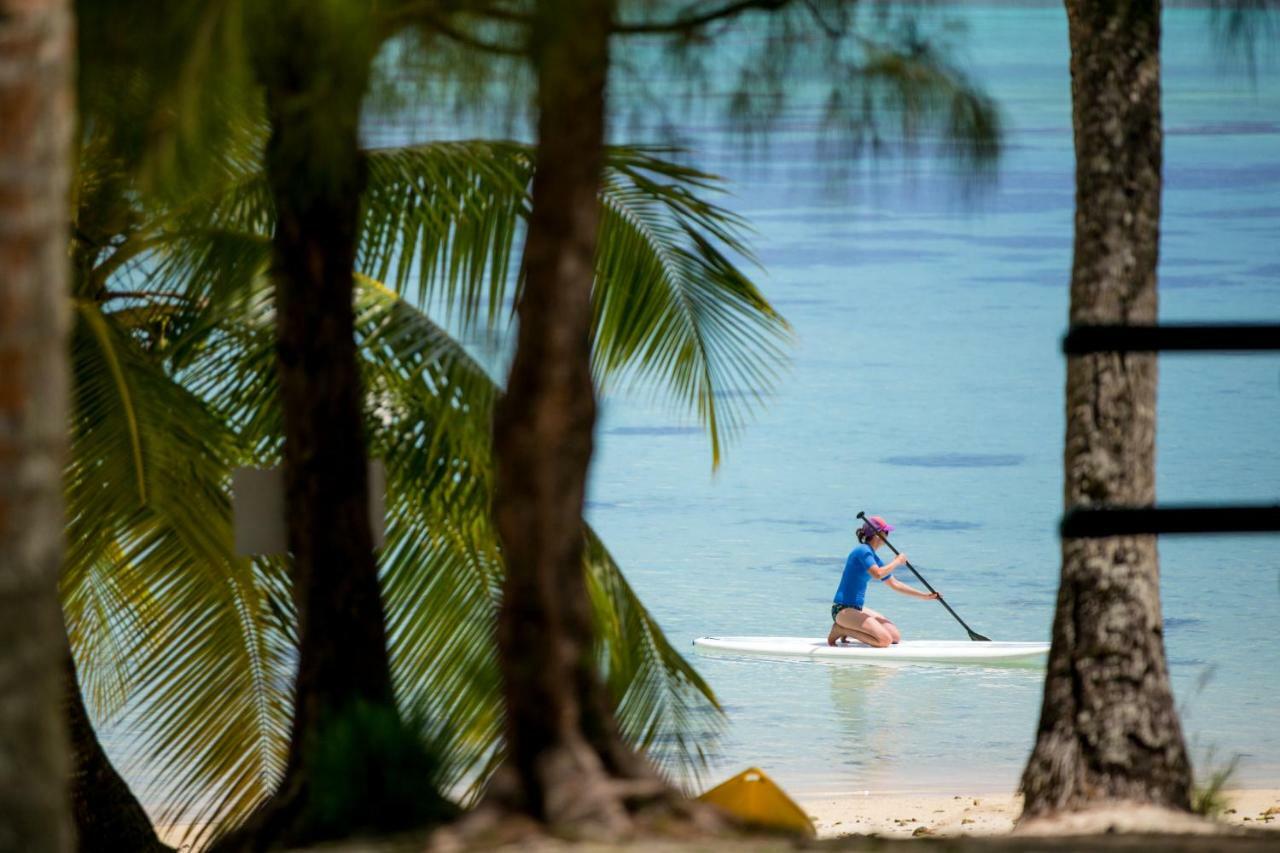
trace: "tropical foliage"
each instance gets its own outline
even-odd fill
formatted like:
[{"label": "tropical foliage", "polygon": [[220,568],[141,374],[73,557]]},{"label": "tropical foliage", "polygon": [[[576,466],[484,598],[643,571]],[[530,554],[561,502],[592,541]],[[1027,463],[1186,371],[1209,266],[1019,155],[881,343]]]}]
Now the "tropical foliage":
[{"label": "tropical foliage", "polygon": [[[253,156],[233,160],[218,186],[163,209],[137,210],[116,165],[88,148],[83,166],[77,261],[73,454],[67,477],[70,552],[62,586],[66,615],[88,702],[97,717],[134,733],[153,798],[168,804],[163,821],[236,821],[272,790],[284,767],[296,622],[285,567],[277,560],[240,558],[233,554],[228,486],[233,466],[277,463],[281,444],[269,278],[271,206]],[[521,281],[514,267],[532,169],[529,149],[517,143],[463,142],[371,152],[358,267],[357,337],[367,393],[366,426],[372,455],[386,461],[388,537],[380,558],[392,659],[401,703],[444,759],[442,785],[459,793],[483,779],[500,747],[502,699],[491,633],[503,565],[487,513],[492,481],[488,422],[499,389],[483,368],[427,311],[458,328],[499,335]],[[712,202],[716,179],[663,159],[670,152],[619,147],[610,151],[596,292],[595,363],[600,384],[655,382],[706,424],[717,460],[724,437],[742,420],[742,395],[720,396],[727,389],[765,389],[782,357],[786,328],[733,259],[747,256],[739,220]],[[585,530],[601,665],[627,736],[682,775],[697,774],[705,759],[701,745],[719,726],[718,708],[707,686],[668,643],[599,540]]]},{"label": "tropical foliage", "polygon": [[[298,622],[282,562],[238,558],[231,549],[228,483],[233,466],[275,464],[281,451],[269,275],[272,202],[260,168],[263,129],[241,118],[263,112],[253,74],[272,7],[198,0],[168,4],[83,0],[80,99],[89,140],[82,151],[76,241],[76,385],[73,459],[68,470],[70,560],[62,582],[68,626],[94,716],[135,734],[149,799],[170,804],[163,820],[234,821],[270,792],[283,767]],[[365,383],[367,440],[388,468],[388,541],[380,556],[394,674],[402,704],[444,758],[444,786],[457,791],[485,776],[500,744],[501,710],[490,630],[503,567],[488,517],[492,478],[488,419],[499,389],[461,340],[500,342],[522,282],[517,263],[533,165],[529,147],[514,143],[462,142],[370,152],[360,239],[356,333]],[[714,202],[715,178],[673,163],[670,150],[615,148],[600,191],[604,210],[595,292],[594,369],[601,389],[640,384],[661,389],[708,428],[713,464],[782,359],[786,328],[739,267],[747,255],[741,222]],[[685,772],[700,767],[699,742],[720,720],[711,693],[666,641],[592,532],[584,530],[603,671],[627,736]],[[944,138],[990,156],[994,110],[948,68],[921,53],[919,40],[883,45],[824,19],[817,4],[795,5],[762,43],[792,56],[793,35],[816,26],[858,57],[826,64],[841,92],[858,79],[871,87],[847,112],[859,129],[879,111],[902,115],[904,131],[940,110]],[[524,111],[528,88],[504,85],[488,52],[472,50],[494,22],[432,18],[421,4],[389,4],[378,32],[396,42],[380,56],[378,75],[408,68],[408,53],[432,59],[406,86],[419,94],[437,84],[460,101],[490,104],[493,87],[511,91],[511,115]],[[758,63],[748,50],[741,65],[769,79],[743,78],[743,115],[786,100],[774,96],[789,67]],[[402,50],[417,37],[430,44],[425,52]],[[521,47],[519,22],[503,29]]]}]

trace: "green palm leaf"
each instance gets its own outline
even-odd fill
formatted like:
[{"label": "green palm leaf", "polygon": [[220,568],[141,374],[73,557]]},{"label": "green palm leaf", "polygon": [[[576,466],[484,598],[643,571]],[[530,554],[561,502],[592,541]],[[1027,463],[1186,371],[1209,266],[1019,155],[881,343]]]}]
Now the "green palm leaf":
[{"label": "green palm leaf", "polygon": [[528,146],[508,142],[463,141],[369,151],[369,180],[364,199],[358,269],[372,278],[385,282],[421,308],[437,307],[444,322],[456,321],[468,330],[483,318],[491,328],[504,319],[518,237],[527,213],[529,184],[532,176],[532,155]]},{"label": "green palm leaf", "polygon": [[[140,688],[132,698],[147,774],[158,780],[148,793],[163,804],[160,821],[192,824],[195,830],[187,840],[200,840],[220,822],[238,823],[272,792],[283,773],[288,741],[296,651],[291,604],[283,566],[239,561],[220,570],[191,571],[180,557],[166,560],[153,557],[150,573],[161,594],[153,620],[151,649],[139,664]],[[160,533],[139,536],[139,547],[180,554],[185,547]]]},{"label": "green palm leaf", "polygon": [[[229,467],[240,454],[236,437],[199,397],[177,383],[142,345],[132,324],[136,308],[110,312],[84,299],[78,303],[73,340],[74,399],[71,461],[67,469],[68,543],[62,589],[68,629],[90,709],[100,722],[118,721],[124,731],[135,732],[136,773],[165,780],[149,790],[164,804],[162,819],[210,817],[219,812],[242,813],[271,791],[283,763],[293,646],[274,613],[289,606],[286,587],[264,575],[270,567],[255,567],[231,553],[230,508],[225,489]],[[210,793],[224,791],[235,797],[223,803]]]},{"label": "green palm leaf", "polygon": [[83,125],[96,136],[106,152],[137,178],[135,184],[171,198],[218,183],[254,150],[257,129],[243,118],[258,109],[258,94],[252,75],[245,17],[254,7],[239,0],[171,0],[161,5],[143,0],[78,0],[75,11],[80,31],[89,35],[78,43],[78,105]]},{"label": "green palm leaf", "polygon": [[[391,535],[382,561],[387,599],[391,647],[403,699],[429,721],[453,733],[448,778],[453,785],[475,780],[476,770],[496,753],[500,731],[501,689],[493,630],[502,574],[497,538],[486,513],[492,489],[489,427],[498,386],[460,348],[424,316],[377,284],[365,280],[360,287],[358,325],[366,357],[375,350],[370,341],[382,341],[381,359],[391,355],[391,365],[368,374],[382,375],[408,363],[408,373],[433,372],[432,385],[464,390],[455,395],[421,392],[426,383],[388,386],[392,407],[404,417],[387,421],[372,419],[372,444],[389,462]],[[721,721],[712,692],[682,656],[670,646],[599,539],[588,529],[587,569],[596,610],[601,666],[618,707],[619,722],[631,742],[647,748],[661,742],[663,765],[696,778],[706,761],[696,741],[716,735]],[[419,569],[428,555],[436,557],[428,574]],[[400,424],[436,426],[402,433]]]},{"label": "green palm leaf", "polygon": [[661,770],[690,789],[699,789],[710,760],[706,748],[714,743],[723,729],[723,711],[707,684],[669,642],[660,627],[640,601],[598,536],[588,527],[586,554],[589,590],[595,610],[602,672],[608,687],[617,704],[616,718],[627,741],[644,749]]},{"label": "green palm leaf", "polygon": [[736,215],[707,201],[702,194],[717,186],[712,176],[662,160],[652,150],[617,148],[611,150],[601,195],[604,212],[597,263],[593,357],[598,384],[604,387],[618,378],[643,379],[652,384],[666,384],[674,401],[692,409],[709,432],[714,466],[721,460],[722,439],[741,425],[744,407],[761,398],[774,384],[789,329],[752,282],[731,260],[730,254],[751,259],[743,237],[743,223]]},{"label": "green palm leaf", "polygon": [[[789,328],[732,259],[736,256],[750,260],[741,219],[708,199],[720,189],[718,178],[664,159],[672,150],[620,147],[609,148],[601,194],[604,213],[597,258],[594,358],[597,381],[603,389],[620,382],[639,380],[666,391],[675,404],[693,413],[709,432],[714,466],[720,461],[724,438],[741,425],[744,415],[775,383]],[[528,146],[507,142],[465,141],[375,151],[370,153],[370,181],[365,204],[359,268],[422,308],[440,308],[444,319],[468,331],[483,319],[491,332],[505,324],[514,289],[513,252],[528,206],[533,154]]]},{"label": "green palm leaf", "polygon": [[[357,331],[368,391],[368,428],[372,455],[385,459],[388,469],[388,541],[381,559],[393,669],[402,705],[425,725],[445,764],[445,783],[457,789],[480,782],[501,741],[501,685],[492,633],[502,572],[496,537],[487,514],[492,485],[489,426],[498,386],[459,344],[416,309],[373,280],[358,278]],[[692,741],[718,729],[718,716],[709,689],[664,639],[599,542],[589,561],[601,633],[601,659],[620,704],[621,725],[637,744],[676,744],[663,752],[669,767],[695,777],[703,760]],[[194,388],[217,398],[221,416],[240,427],[244,443],[259,448],[261,462],[275,461],[279,432],[270,308],[266,299],[247,300],[259,309],[242,314],[237,326],[225,322],[190,369]],[[223,768],[237,753],[230,739],[225,750],[209,745],[188,784],[168,795],[189,821],[197,804],[212,802],[226,821],[239,820],[255,799],[235,791],[261,789]],[[223,722],[212,719],[198,680],[184,680],[154,701],[186,710],[153,741],[157,746],[183,729],[211,735]],[[266,689],[271,682],[252,684],[241,674],[235,695]],[[680,727],[696,716],[699,727],[687,732]]]},{"label": "green palm leaf", "polygon": [[[85,429],[76,455],[91,470],[80,479],[81,525],[107,531],[109,547],[86,553],[66,585],[77,615],[77,659],[90,661],[97,713],[118,709],[139,731],[146,773],[164,782],[150,792],[165,804],[164,820],[233,823],[246,816],[279,779],[287,737],[295,620],[284,571],[269,560],[252,563],[231,556],[227,484],[231,465],[277,463],[281,443],[268,267],[270,208],[259,179],[246,171],[205,214],[194,201],[139,229],[104,261],[103,283],[126,288],[141,264],[148,289],[85,324]],[[491,631],[503,566],[487,512],[492,488],[489,425],[499,387],[456,341],[416,307],[370,277],[358,277],[357,333],[368,395],[367,425],[372,451],[388,463],[388,543],[381,559],[395,678],[405,708],[424,721],[456,788],[480,781],[501,747],[501,688]],[[762,380],[762,366],[706,365],[707,355],[733,362],[753,337],[780,331],[781,323],[723,252],[734,247],[739,223],[698,196],[713,180],[641,152],[626,152],[603,191],[608,206],[598,291],[597,363],[601,380],[677,376],[674,386],[719,430],[714,394],[724,383]],[[513,144],[467,143],[373,154],[361,265],[387,272],[422,305],[442,305],[465,325],[499,323],[518,225],[527,204],[528,150]],[[653,750],[665,767],[695,777],[706,760],[698,743],[721,725],[710,690],[662,635],[598,540],[588,531],[588,569],[599,629],[601,666],[628,739]],[[146,486],[118,507],[95,504],[121,492],[99,485],[138,481]],[[754,333],[731,334],[737,313],[764,316]],[[115,362],[90,349],[112,340]],[[127,392],[134,414],[118,403]]]},{"label": "green palm leaf", "polygon": [[[665,391],[674,404],[695,415],[709,432],[713,465],[719,465],[724,443],[777,380],[790,330],[733,258],[751,259],[741,218],[710,200],[721,188],[715,176],[669,161],[670,149],[610,147],[601,195],[604,212],[597,259],[594,358],[597,382],[603,388],[638,383]],[[369,151],[369,180],[362,211],[358,270],[465,333],[480,327],[495,335],[505,329],[519,282],[515,267],[533,169],[531,148],[514,142],[462,141]],[[260,175],[245,170],[207,214],[215,227],[200,227],[189,210],[177,217],[164,275],[199,303],[238,298],[269,254],[270,199]]]}]

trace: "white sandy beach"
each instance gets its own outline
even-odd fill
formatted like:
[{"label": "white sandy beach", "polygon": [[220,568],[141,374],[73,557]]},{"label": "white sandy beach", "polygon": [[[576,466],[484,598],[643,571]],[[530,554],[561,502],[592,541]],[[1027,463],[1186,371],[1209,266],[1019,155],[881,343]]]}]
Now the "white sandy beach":
[{"label": "white sandy beach", "polygon": [[[1021,809],[1021,796],[1005,794],[963,795],[850,793],[823,797],[799,798],[799,802],[814,822],[820,838],[833,838],[851,834],[873,834],[892,837],[978,835],[992,835],[1010,832]],[[1280,789],[1244,789],[1225,792],[1229,805],[1222,819],[1231,824],[1280,830]]]},{"label": "white sandy beach", "polygon": [[[819,838],[836,838],[848,835],[873,835],[897,838],[1004,834],[1013,830],[1013,822],[1021,809],[1021,797],[1007,794],[986,794],[970,795],[849,793],[845,794],[798,798],[798,802],[815,823]],[[1280,789],[1242,789],[1225,792],[1230,804],[1222,819],[1229,824],[1280,831]],[[189,827],[182,824],[157,827],[161,839],[177,847]]]}]

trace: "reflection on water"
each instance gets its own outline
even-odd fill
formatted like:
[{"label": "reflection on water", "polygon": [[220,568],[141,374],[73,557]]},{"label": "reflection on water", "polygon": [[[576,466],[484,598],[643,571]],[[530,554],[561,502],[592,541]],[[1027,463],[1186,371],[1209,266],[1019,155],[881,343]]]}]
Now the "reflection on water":
[{"label": "reflection on water", "polygon": [[1013,790],[1033,736],[1044,671],[1038,666],[1010,667],[958,666],[912,663],[874,664],[744,656],[726,652],[696,656],[697,667],[719,693],[731,723],[714,756],[713,780],[730,775],[750,766],[760,766],[790,791],[809,794],[856,791],[947,790],[959,784],[967,790]]},{"label": "reflection on water", "polygon": [[879,789],[887,768],[892,769],[895,753],[893,741],[896,729],[892,721],[877,715],[876,710],[882,704],[875,701],[877,693],[901,674],[899,666],[837,665],[827,665],[832,706],[838,726],[830,757],[832,761],[854,780],[865,779],[865,789]]}]

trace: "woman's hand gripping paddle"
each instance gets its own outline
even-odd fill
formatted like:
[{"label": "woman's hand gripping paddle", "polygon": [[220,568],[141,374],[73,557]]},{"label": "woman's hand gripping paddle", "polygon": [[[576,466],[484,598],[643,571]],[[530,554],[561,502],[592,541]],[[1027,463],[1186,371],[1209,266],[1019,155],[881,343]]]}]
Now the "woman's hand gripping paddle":
[{"label": "woman's hand gripping paddle", "polygon": [[[990,642],[990,638],[977,633],[966,624],[942,597],[928,582],[909,561],[904,561],[907,566],[931,593],[937,594],[937,599],[967,632],[971,640]],[[885,533],[879,532],[877,527],[877,534],[888,548],[896,555],[900,556],[900,552],[889,542]],[[856,517],[865,523],[869,523],[865,512],[859,512]],[[872,528],[877,526],[872,522]]]}]

